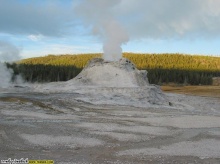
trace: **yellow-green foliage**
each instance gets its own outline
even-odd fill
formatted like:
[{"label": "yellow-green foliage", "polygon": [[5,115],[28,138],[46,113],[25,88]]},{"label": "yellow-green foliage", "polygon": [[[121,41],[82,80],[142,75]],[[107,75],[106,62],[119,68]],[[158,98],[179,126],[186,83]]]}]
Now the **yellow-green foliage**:
[{"label": "yellow-green foliage", "polygon": [[195,55],[174,54],[140,54],[128,53],[124,53],[124,57],[125,57],[134,62],[139,69],[151,69],[155,68],[170,69],[192,70],[210,70],[215,71],[219,70],[220,72],[220,57],[203,56]]},{"label": "yellow-green foliage", "polygon": [[[152,69],[156,68],[169,69],[194,70],[203,70],[216,71],[220,71],[220,57],[203,56],[195,55],[173,54],[142,54],[128,53],[124,53],[123,56],[127,58],[136,64],[137,68],[142,69]],[[102,57],[102,54],[98,53],[96,54],[91,54],[69,55],[61,55],[57,56],[53,55],[49,55],[44,57],[40,57],[25,59],[22,60],[18,63],[25,64],[42,64],[46,65],[65,66],[73,65],[77,67],[78,68],[83,68],[87,63],[87,62],[93,58],[98,58]]]},{"label": "yellow-green foliage", "polygon": [[40,64],[46,65],[63,66],[72,66],[72,65],[78,68],[83,68],[87,63],[87,62],[93,58],[100,58],[103,56],[100,54],[88,54],[72,55],[66,54],[68,55],[58,55],[60,56],[54,55],[50,55],[43,57],[39,57],[24,59],[18,62],[18,64],[29,64],[33,65]]}]

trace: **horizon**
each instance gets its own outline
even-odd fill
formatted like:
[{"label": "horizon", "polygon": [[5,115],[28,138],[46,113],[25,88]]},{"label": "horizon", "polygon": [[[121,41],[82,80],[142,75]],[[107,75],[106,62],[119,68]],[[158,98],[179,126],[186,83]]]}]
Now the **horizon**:
[{"label": "horizon", "polygon": [[[145,52],[147,53],[136,52],[138,53],[134,52],[122,52],[122,55],[128,53],[128,54],[141,55],[162,55],[166,54],[171,55],[179,55],[194,56],[198,56],[211,57],[215,57],[220,58],[220,55],[213,55],[199,54],[195,54],[179,53],[165,53],[167,52],[163,53],[151,53]],[[43,57],[52,56],[50,55],[55,56],[71,55],[94,55],[99,54],[103,55],[103,52],[94,52],[92,53],[77,53],[73,54],[69,53],[65,54],[48,54],[40,56],[36,56],[24,58],[18,59],[20,60],[32,58]],[[124,56],[120,57],[123,58],[123,57]]]}]

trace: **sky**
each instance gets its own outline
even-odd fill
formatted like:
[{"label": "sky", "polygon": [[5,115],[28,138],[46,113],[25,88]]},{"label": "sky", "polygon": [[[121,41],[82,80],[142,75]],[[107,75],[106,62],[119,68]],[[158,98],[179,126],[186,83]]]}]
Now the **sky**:
[{"label": "sky", "polygon": [[[220,0],[0,0],[0,61],[7,61],[46,55],[51,54],[72,54],[104,52],[107,59],[112,59],[122,52],[147,53],[178,53],[220,56]],[[112,54],[116,54],[116,56],[108,57]]]}]

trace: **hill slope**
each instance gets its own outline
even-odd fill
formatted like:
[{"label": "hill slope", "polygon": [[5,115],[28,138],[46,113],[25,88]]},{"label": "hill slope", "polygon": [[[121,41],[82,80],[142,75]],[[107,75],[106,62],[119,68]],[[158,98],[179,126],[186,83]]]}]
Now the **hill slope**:
[{"label": "hill slope", "polygon": [[[142,54],[128,53],[124,53],[123,55],[124,57],[129,59],[130,60],[136,65],[138,69],[151,69],[155,68],[166,69],[171,69],[192,70],[205,70],[220,71],[220,57],[203,56],[195,55],[173,54]],[[43,57],[30,58],[19,61],[19,64],[33,64],[54,65],[63,65],[67,66],[72,65],[78,68],[83,68],[87,63],[87,62],[93,58],[98,58],[102,57],[102,54],[91,54],[69,55],[61,55],[57,56],[53,55],[50,55]]]}]

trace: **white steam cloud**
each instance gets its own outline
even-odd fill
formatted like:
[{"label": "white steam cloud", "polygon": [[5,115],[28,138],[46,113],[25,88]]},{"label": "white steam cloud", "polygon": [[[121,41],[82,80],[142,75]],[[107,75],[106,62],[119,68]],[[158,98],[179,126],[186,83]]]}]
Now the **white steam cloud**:
[{"label": "white steam cloud", "polygon": [[93,34],[98,36],[103,40],[103,44],[104,58],[106,60],[114,61],[119,60],[122,56],[122,50],[121,46],[127,42],[128,42],[129,38],[126,31],[123,27],[119,20],[113,15],[115,8],[121,1],[117,0],[85,0],[77,6],[75,10],[80,17],[82,18],[85,25],[86,26],[92,27],[93,31],[92,29]]},{"label": "white steam cloud", "polygon": [[113,21],[110,21],[106,22],[103,26],[105,36],[104,45],[103,43],[104,59],[107,60],[119,60],[122,56],[122,50],[121,45],[127,42],[128,42],[128,36],[125,31],[120,25],[117,21],[111,20]]},{"label": "white steam cloud", "polygon": [[181,40],[187,44],[194,40],[205,41],[219,39],[220,35],[220,0],[183,0],[185,1],[177,0],[123,0],[81,0],[79,5],[74,9],[78,15],[75,15],[78,21],[77,23],[81,23],[79,19],[83,20],[87,29],[93,28],[93,34],[98,35],[103,41],[104,58],[110,60],[116,59],[120,58],[121,49],[121,45],[128,41],[128,32],[130,41],[137,41],[137,43],[147,40],[153,41],[162,40],[167,40],[173,42]]},{"label": "white steam cloud", "polygon": [[10,86],[11,79],[13,71],[7,68],[4,62],[10,62],[18,60],[20,57],[19,53],[19,49],[13,45],[7,42],[1,41],[0,42],[0,88],[6,88]]},{"label": "white steam cloud", "polygon": [[6,64],[0,63],[0,88],[6,88],[10,85],[11,77],[11,72],[12,74],[11,70],[7,69],[8,68],[4,65]]}]

